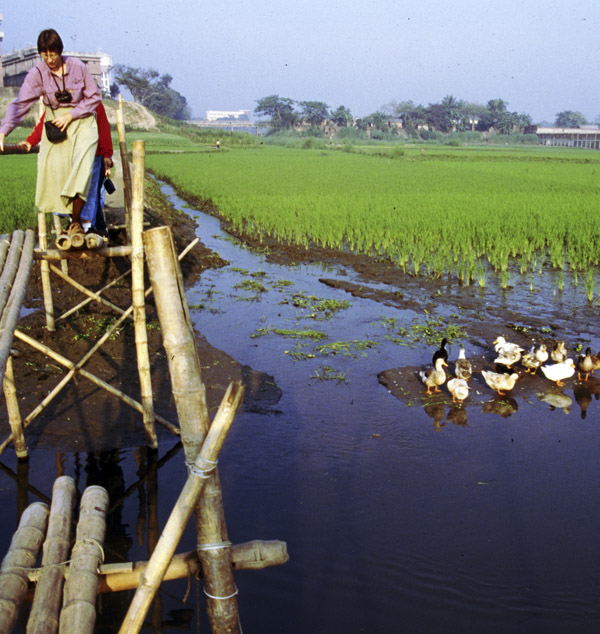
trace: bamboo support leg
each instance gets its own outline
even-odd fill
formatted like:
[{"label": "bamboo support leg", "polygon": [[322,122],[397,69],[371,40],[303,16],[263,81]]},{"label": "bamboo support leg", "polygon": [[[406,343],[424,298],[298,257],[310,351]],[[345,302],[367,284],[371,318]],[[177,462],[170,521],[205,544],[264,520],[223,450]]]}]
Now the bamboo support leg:
[{"label": "bamboo support leg", "polygon": [[8,357],[3,383],[4,392],[9,419],[15,451],[19,459],[27,459],[28,453],[23,431],[23,424],[20,412],[16,390],[14,383],[14,375],[13,371],[12,356]]},{"label": "bamboo support leg", "polygon": [[152,556],[150,560],[119,631],[119,634],[135,634],[139,632],[149,607],[158,589],[193,510],[196,506],[210,473],[214,470],[220,451],[238,408],[242,400],[244,389],[240,382],[230,384],[204,442],[196,459],[190,467],[190,473],[179,497],[171,513]]},{"label": "bamboo support leg", "polygon": [[69,557],[72,516],[75,493],[75,482],[70,476],[61,476],[54,483],[47,535],[43,549],[42,567],[35,594],[27,628],[27,634],[54,634],[58,630],[65,566],[60,564],[67,561]]},{"label": "bamboo support leg", "polygon": [[[208,428],[205,389],[201,376],[200,364],[195,345],[195,340],[185,296],[180,268],[177,263],[171,231],[167,226],[145,231],[144,238],[149,266],[149,272],[169,363],[173,393],[181,427],[181,434],[187,461],[192,463]],[[213,634],[239,632],[237,593],[231,569],[231,553],[227,533],[219,478],[216,469],[207,483],[196,510],[196,523],[199,548],[198,552],[204,574],[208,613]]]},{"label": "bamboo support leg", "polygon": [[82,497],[75,545],[72,552],[68,575],[65,582],[63,607],[60,616],[60,634],[93,634],[96,615],[95,606],[98,588],[98,569],[104,558],[103,546],[106,529],[106,510],[108,506],[108,493],[101,486],[90,486],[84,492]]},{"label": "bamboo support leg", "polygon": [[143,409],[143,422],[145,427],[148,446],[153,449],[158,448],[158,443],[154,423],[154,410],[146,324],[144,277],[144,253],[142,237],[143,223],[144,177],[145,172],[144,153],[144,141],[134,141],[133,148],[133,171],[132,194],[131,223],[132,263],[132,297],[134,328],[141,398]]},{"label": "bamboo support leg", "polygon": [[22,515],[18,528],[13,537],[7,554],[3,560],[0,569],[0,634],[10,634],[17,619],[20,603],[27,590],[28,580],[28,569],[35,566],[36,560],[44,539],[49,511],[47,505],[39,502],[30,505]]},{"label": "bamboo support leg", "polygon": [[[59,216],[53,213],[53,218],[56,237],[56,244],[60,250],[59,241],[59,237],[63,232],[61,220]],[[64,274],[68,275],[69,270],[68,265],[68,260],[64,259],[66,260],[61,260],[61,269]],[[67,239],[69,244],[67,248],[70,248],[70,240]]]},{"label": "bamboo support leg", "polygon": [[[50,331],[55,331],[54,312],[49,268],[48,261],[42,260],[40,264],[41,272],[41,277],[45,311],[46,317],[46,328]],[[38,233],[39,247],[41,251],[47,251],[47,240],[46,217],[45,213],[38,212]]]}]

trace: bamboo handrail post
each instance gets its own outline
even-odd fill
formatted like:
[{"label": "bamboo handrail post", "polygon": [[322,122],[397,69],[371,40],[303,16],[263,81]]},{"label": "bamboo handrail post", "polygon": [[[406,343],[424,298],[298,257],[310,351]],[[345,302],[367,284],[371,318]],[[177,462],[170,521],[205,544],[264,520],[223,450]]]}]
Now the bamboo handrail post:
[{"label": "bamboo handrail post", "polygon": [[117,128],[122,167],[124,192],[125,216],[125,221],[127,237],[127,241],[129,244],[131,233],[131,214],[132,192],[131,174],[130,170],[129,159],[126,141],[122,95],[119,95],[118,107],[116,112],[117,122]]},{"label": "bamboo handrail post", "polygon": [[34,566],[45,535],[49,510],[47,505],[39,501],[28,506],[22,516],[17,530],[14,534],[8,552],[2,562],[0,569],[0,634],[10,634],[17,619],[20,603],[26,593],[28,584],[28,569]]},{"label": "bamboo handrail post", "polygon": [[[41,260],[40,266],[42,286],[46,319],[46,328],[50,331],[55,331],[54,312],[49,266],[47,260]],[[38,231],[39,247],[41,251],[46,251],[48,247],[47,240],[46,216],[44,212],[38,212]]]},{"label": "bamboo handrail post", "polygon": [[67,561],[69,554],[73,507],[76,490],[74,480],[69,476],[61,476],[55,480],[49,517],[47,534],[43,548],[42,566],[39,577],[28,622],[27,634],[53,634],[58,630],[60,606],[61,605],[65,566],[60,564]]},{"label": "bamboo handrail post", "polygon": [[142,576],[138,587],[118,634],[136,634],[140,630],[149,606],[158,589],[189,519],[198,501],[210,473],[215,467],[219,453],[243,396],[244,388],[240,381],[230,384],[223,398],[218,411],[195,461],[190,468],[190,473],[167,522],[145,572]]},{"label": "bamboo handrail post", "polygon": [[140,387],[141,402],[143,407],[143,421],[146,432],[148,446],[153,449],[158,448],[158,443],[154,423],[154,410],[146,322],[144,284],[144,251],[142,238],[145,164],[145,146],[143,141],[136,140],[133,144],[133,168],[132,191],[131,224],[132,264],[132,299],[134,326],[134,330]]},{"label": "bamboo handrail post", "polygon": [[92,634],[96,616],[95,606],[99,582],[98,569],[104,558],[103,546],[106,530],[106,511],[109,499],[108,494],[104,488],[99,486],[90,486],[85,490],[81,500],[80,513],[77,529],[76,542],[71,555],[68,574],[64,585],[63,606],[60,616],[59,631],[63,634]]},{"label": "bamboo handrail post", "polygon": [[19,459],[27,459],[28,453],[23,431],[23,423],[20,411],[14,380],[12,357],[8,356],[7,363],[3,382],[4,392],[14,446],[16,454]]}]

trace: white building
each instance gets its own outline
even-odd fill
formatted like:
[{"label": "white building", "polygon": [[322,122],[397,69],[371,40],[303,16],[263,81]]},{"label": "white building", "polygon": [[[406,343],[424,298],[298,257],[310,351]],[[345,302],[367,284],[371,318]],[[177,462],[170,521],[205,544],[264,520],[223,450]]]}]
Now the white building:
[{"label": "white building", "polygon": [[222,111],[211,110],[206,112],[206,121],[212,122],[222,120],[226,121],[233,120],[250,121],[250,110]]}]

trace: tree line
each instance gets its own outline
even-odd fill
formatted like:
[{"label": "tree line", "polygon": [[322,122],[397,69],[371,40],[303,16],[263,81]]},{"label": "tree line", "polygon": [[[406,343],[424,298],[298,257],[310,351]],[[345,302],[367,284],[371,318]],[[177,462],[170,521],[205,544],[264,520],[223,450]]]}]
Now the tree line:
[{"label": "tree line", "polygon": [[116,65],[115,70],[115,81],[111,87],[111,95],[114,99],[119,93],[121,87],[126,88],[131,94],[135,102],[144,106],[162,116],[177,120],[186,120],[192,117],[185,97],[170,87],[173,77],[169,74],[161,74],[153,68],[145,69],[121,65]]},{"label": "tree line", "polygon": [[[393,120],[400,121],[406,133],[417,136],[422,135],[424,130],[446,133],[457,131],[488,131],[492,129],[501,135],[522,132],[533,123],[531,116],[525,113],[510,112],[507,101],[500,98],[489,100],[486,105],[469,102],[448,95],[439,102],[427,106],[417,105],[410,101],[397,102],[393,101],[366,117],[355,118],[347,107],[340,105],[334,111],[326,103],[318,101],[296,101],[289,98],[282,98],[277,95],[271,95],[258,100],[254,113],[259,116],[269,117],[273,131],[288,130],[302,125],[320,129],[328,120],[340,127],[354,127],[364,130],[379,131],[383,133],[397,133],[398,126],[393,124]],[[557,114],[555,124],[560,127],[576,127],[587,122],[580,112],[564,111]]]}]

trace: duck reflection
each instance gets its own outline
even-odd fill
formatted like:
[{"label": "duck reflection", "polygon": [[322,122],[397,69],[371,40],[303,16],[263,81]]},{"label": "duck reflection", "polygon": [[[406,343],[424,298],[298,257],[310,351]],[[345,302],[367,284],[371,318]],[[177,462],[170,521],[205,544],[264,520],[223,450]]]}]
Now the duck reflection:
[{"label": "duck reflection", "polygon": [[513,414],[518,410],[518,406],[517,402],[513,397],[506,395],[507,396],[498,397],[484,403],[483,403],[481,411],[485,413],[497,414],[503,418],[507,418]]},{"label": "duck reflection", "polygon": [[577,404],[581,410],[581,417],[583,421],[587,415],[587,411],[592,402],[592,397],[595,396],[597,400],[600,393],[600,384],[593,385],[591,384],[576,383],[573,389],[573,395]]},{"label": "duck reflection", "polygon": [[432,418],[435,431],[441,431],[441,428],[445,426],[446,422],[444,421],[445,413],[445,407],[443,403],[435,404],[428,405],[424,407],[424,411]]},{"label": "duck reflection", "polygon": [[451,422],[455,425],[460,426],[467,426],[467,412],[466,407],[459,404],[454,404],[449,410],[447,415],[446,420]]},{"label": "duck reflection", "polygon": [[558,409],[562,410],[565,414],[569,414],[571,406],[573,402],[572,399],[561,391],[551,390],[553,391],[541,392],[536,394],[538,401],[545,402],[550,406],[550,410],[553,411]]}]

